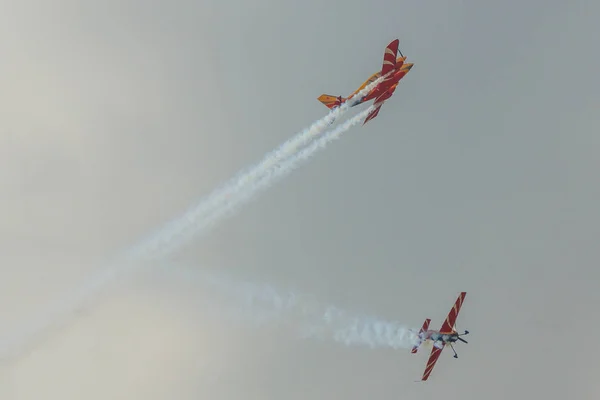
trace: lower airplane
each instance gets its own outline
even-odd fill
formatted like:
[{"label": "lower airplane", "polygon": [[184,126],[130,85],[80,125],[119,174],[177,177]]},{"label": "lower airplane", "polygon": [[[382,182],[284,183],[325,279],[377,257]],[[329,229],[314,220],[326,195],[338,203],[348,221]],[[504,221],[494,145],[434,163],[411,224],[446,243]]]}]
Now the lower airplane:
[{"label": "lower airplane", "polygon": [[[400,40],[396,39],[386,46],[384,54],[382,69],[372,75],[355,91],[346,98],[339,96],[335,96],[324,94],[316,98],[322,103],[330,109],[335,109],[354,97],[368,85],[372,83],[382,76],[387,76],[363,97],[352,102],[350,107],[375,99],[373,104],[374,108],[368,115],[362,125],[377,116],[382,105],[393,95],[399,82],[410,70],[414,64],[412,63],[405,63],[406,57],[402,55],[398,48]],[[396,58],[398,51],[402,57]]]},{"label": "lower airplane", "polygon": [[433,342],[433,347],[423,375],[421,381],[426,381],[429,377],[433,369],[445,346],[449,345],[452,349],[454,353],[454,358],[459,358],[452,344],[458,341],[469,343],[461,337],[470,333],[466,329],[463,334],[458,334],[455,328],[455,324],[460,310],[467,292],[461,292],[439,331],[428,329],[431,319],[426,319],[418,335],[418,343],[411,349],[411,353],[416,354],[422,343],[429,341]]}]

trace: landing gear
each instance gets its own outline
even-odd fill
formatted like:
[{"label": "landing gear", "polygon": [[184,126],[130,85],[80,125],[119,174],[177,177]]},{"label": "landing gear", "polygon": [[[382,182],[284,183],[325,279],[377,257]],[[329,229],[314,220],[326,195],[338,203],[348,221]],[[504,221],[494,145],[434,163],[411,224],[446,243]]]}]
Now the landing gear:
[{"label": "landing gear", "polygon": [[458,358],[458,356],[452,344],[453,343],[449,343],[450,346],[454,353],[454,357],[453,355],[454,358]]},{"label": "landing gear", "polygon": [[[468,330],[465,330],[465,332],[463,334],[457,335],[457,339],[466,344],[468,343],[468,342],[460,337],[461,336],[470,334]],[[449,343],[449,344],[452,349],[454,353],[454,358],[458,358],[457,352],[455,350],[452,344],[453,343]]]}]

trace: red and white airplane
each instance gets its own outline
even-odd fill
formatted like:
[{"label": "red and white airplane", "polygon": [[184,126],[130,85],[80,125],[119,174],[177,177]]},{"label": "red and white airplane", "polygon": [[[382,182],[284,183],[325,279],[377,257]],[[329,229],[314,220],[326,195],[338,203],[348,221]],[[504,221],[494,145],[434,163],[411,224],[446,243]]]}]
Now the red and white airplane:
[{"label": "red and white airplane", "polygon": [[445,345],[449,345],[452,349],[454,353],[454,358],[459,358],[452,344],[457,341],[468,342],[460,337],[469,334],[467,330],[462,334],[458,334],[455,328],[455,324],[461,307],[467,292],[461,292],[439,331],[428,329],[431,319],[426,319],[418,335],[418,343],[411,349],[411,353],[415,354],[422,343],[429,341],[433,341],[433,347],[429,358],[421,381],[426,381],[429,377]]},{"label": "red and white airplane", "polygon": [[[396,39],[389,43],[384,52],[383,62],[381,70],[373,74],[356,90],[346,98],[339,96],[324,94],[316,98],[322,103],[330,109],[335,109],[354,97],[367,86],[383,76],[386,77],[365,95],[350,105],[352,107],[374,99],[373,108],[364,121],[363,125],[377,116],[382,106],[394,93],[401,79],[410,71],[414,64],[405,62],[406,58],[399,50],[399,39]],[[398,51],[402,57],[396,58]]]}]

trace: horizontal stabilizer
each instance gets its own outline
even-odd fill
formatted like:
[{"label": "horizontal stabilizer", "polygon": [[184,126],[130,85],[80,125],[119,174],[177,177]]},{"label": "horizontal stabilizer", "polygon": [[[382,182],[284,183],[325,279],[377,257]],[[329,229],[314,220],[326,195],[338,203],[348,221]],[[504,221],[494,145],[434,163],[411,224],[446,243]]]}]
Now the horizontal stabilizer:
[{"label": "horizontal stabilizer", "polygon": [[422,334],[428,330],[431,319],[426,319],[419,332],[419,340],[418,338],[419,344],[412,347],[411,352],[413,354],[417,353],[417,352],[422,340],[421,337]]},{"label": "horizontal stabilizer", "polygon": [[341,105],[342,103],[346,101],[346,99],[340,96],[333,96],[325,94],[323,94],[317,98],[320,102],[330,109],[332,109],[336,107]]}]

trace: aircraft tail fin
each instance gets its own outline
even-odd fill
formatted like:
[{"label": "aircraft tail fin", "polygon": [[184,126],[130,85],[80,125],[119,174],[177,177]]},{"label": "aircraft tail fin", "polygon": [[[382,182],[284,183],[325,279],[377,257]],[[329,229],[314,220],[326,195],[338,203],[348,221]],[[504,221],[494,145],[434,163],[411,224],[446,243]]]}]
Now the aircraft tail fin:
[{"label": "aircraft tail fin", "polygon": [[340,105],[347,100],[341,96],[335,96],[324,94],[323,94],[317,98],[320,102],[330,109],[332,109]]},{"label": "aircraft tail fin", "polygon": [[431,319],[429,319],[429,318],[425,320],[422,327],[419,332],[419,344],[412,347],[411,352],[412,354],[416,354],[420,345],[422,340],[421,338],[421,334],[428,330]]}]

